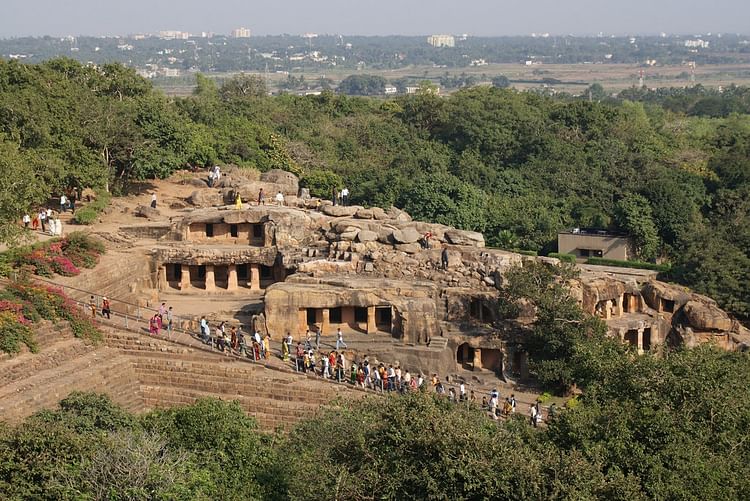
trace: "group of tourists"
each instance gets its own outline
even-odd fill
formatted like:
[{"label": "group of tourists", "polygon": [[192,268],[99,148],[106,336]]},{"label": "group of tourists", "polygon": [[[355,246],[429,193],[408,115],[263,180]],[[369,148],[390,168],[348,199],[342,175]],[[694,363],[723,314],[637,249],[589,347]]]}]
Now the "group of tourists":
[{"label": "group of tourists", "polygon": [[174,319],[172,306],[167,307],[166,303],[162,302],[159,308],[149,320],[149,333],[155,336],[159,335],[160,331],[164,328],[169,335],[173,330],[173,325]]},{"label": "group of tourists", "polygon": [[53,236],[62,236],[63,232],[63,225],[56,212],[49,208],[40,208],[33,217],[27,213],[23,215],[22,222],[25,228],[43,232]]},{"label": "group of tourists", "polygon": [[241,326],[228,326],[227,321],[222,321],[212,328],[204,314],[200,320],[200,339],[206,344],[228,355],[233,354],[250,358],[255,361],[270,358],[271,352],[271,348],[270,344],[271,338],[269,334],[263,335],[257,330],[248,338],[242,330]]},{"label": "group of tourists", "polygon": [[331,200],[334,206],[335,205],[347,206],[349,202],[349,198],[350,194],[348,188],[344,187],[340,190],[335,189],[337,188],[333,188],[332,192]]}]

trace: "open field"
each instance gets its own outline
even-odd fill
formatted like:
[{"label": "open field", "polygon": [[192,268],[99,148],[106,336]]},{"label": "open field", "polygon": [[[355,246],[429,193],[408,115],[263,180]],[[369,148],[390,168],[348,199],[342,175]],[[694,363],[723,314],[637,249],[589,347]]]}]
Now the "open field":
[{"label": "open field", "polygon": [[[513,81],[513,87],[523,90],[541,87],[541,79],[557,79],[564,83],[552,85],[555,90],[579,94],[588,84],[599,83],[609,91],[615,92],[638,84],[639,71],[644,70],[645,84],[649,87],[679,87],[690,85],[690,68],[686,65],[644,67],[628,64],[572,64],[550,65],[491,64],[483,66],[455,69],[418,66],[394,70],[364,69],[361,73],[382,76],[390,81],[405,77],[417,79],[437,79],[447,74],[452,76],[463,74],[476,76],[486,84],[495,76],[503,75]],[[750,64],[698,66],[695,70],[695,83],[710,87],[726,86],[731,84],[750,85]],[[156,85],[170,95],[187,95],[193,91],[192,75],[178,78],[157,80]],[[336,84],[353,72],[348,69],[327,71],[297,71],[290,73],[297,77],[304,75],[306,81],[314,82],[323,77],[332,79]],[[287,78],[286,74],[268,73],[269,88],[277,90],[278,84]],[[212,77],[223,79],[233,75],[227,73],[212,73]],[[540,82],[536,83],[529,82],[519,83],[518,80]]]}]

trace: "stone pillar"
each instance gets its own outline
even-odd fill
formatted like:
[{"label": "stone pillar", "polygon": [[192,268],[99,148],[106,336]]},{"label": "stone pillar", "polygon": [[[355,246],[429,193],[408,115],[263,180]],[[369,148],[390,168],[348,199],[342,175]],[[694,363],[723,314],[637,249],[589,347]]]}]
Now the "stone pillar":
[{"label": "stone pillar", "polygon": [[367,334],[373,334],[377,331],[376,322],[376,310],[375,306],[367,306],[367,326],[366,330]]},{"label": "stone pillar", "polygon": [[158,274],[157,285],[157,289],[161,291],[168,289],[167,272],[166,268],[167,264],[163,264],[159,267]]},{"label": "stone pillar", "polygon": [[205,284],[205,291],[215,291],[216,287],[215,284],[214,265],[206,265]]},{"label": "stone pillar", "polygon": [[330,326],[329,321],[329,316],[330,312],[328,308],[323,308],[322,313],[322,321],[321,330],[323,335],[327,335],[329,331]]},{"label": "stone pillar", "polygon": [[617,300],[615,313],[618,317],[623,315],[623,296],[618,296]]},{"label": "stone pillar", "polygon": [[607,320],[611,319],[612,315],[612,306],[613,302],[610,300],[608,300],[604,302],[604,319]]},{"label": "stone pillar", "polygon": [[637,350],[638,354],[642,354],[644,353],[643,346],[643,340],[644,328],[640,328],[637,332]]},{"label": "stone pillar", "polygon": [[191,280],[190,265],[181,265],[180,289],[181,291],[185,291],[191,289]]},{"label": "stone pillar", "polygon": [[233,264],[228,266],[228,282],[227,289],[230,291],[235,291],[238,289],[238,285],[237,268],[235,264]]},{"label": "stone pillar", "polygon": [[473,366],[473,370],[477,371],[482,369],[481,354],[481,349],[475,347],[474,351]]},{"label": "stone pillar", "polygon": [[260,265],[255,263],[250,265],[250,286],[251,290],[260,290]]}]

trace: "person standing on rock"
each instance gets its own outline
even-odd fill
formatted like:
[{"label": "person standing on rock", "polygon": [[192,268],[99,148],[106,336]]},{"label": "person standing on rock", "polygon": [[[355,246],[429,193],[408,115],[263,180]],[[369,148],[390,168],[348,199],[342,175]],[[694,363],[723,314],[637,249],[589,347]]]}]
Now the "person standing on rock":
[{"label": "person standing on rock", "polygon": [[336,350],[338,351],[341,347],[345,348],[349,348],[346,344],[343,339],[343,334],[340,327],[337,330]]},{"label": "person standing on rock", "polygon": [[264,205],[265,203],[265,196],[263,188],[260,188],[258,195],[257,204],[258,205]]},{"label": "person standing on rock", "polygon": [[321,329],[320,327],[316,325],[315,328],[316,346],[316,350],[319,350],[320,348]]},{"label": "person standing on rock", "polygon": [[155,209],[157,208],[157,196],[155,192],[153,192],[151,198],[150,208]]},{"label": "person standing on rock", "polygon": [[267,360],[270,356],[270,349],[271,351],[270,344],[270,334],[266,334],[263,339],[263,358]]},{"label": "person standing on rock", "polygon": [[341,205],[343,206],[347,206],[348,204],[349,196],[349,192],[348,188],[344,187],[341,191]]},{"label": "person standing on rock", "polygon": [[277,192],[275,199],[278,206],[284,206],[284,196],[282,192],[280,191]]},{"label": "person standing on rock", "polygon": [[449,256],[447,248],[443,248],[442,252],[441,253],[441,259],[442,267],[443,271],[448,269]]},{"label": "person standing on rock", "polygon": [[301,342],[298,342],[296,349],[296,355],[295,359],[296,365],[296,372],[305,372],[304,361],[304,356],[305,352]]},{"label": "person standing on rock", "polygon": [[67,209],[67,197],[63,193],[60,197],[60,211],[61,213],[65,213]]},{"label": "person standing on rock", "polygon": [[239,211],[243,210],[242,209],[242,202],[241,197],[239,191],[236,195],[235,202],[235,209]]}]

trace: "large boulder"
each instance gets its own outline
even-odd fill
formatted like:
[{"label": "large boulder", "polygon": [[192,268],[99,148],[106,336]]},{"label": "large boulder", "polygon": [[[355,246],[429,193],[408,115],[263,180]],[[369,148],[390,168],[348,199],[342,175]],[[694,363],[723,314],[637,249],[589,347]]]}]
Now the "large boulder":
[{"label": "large boulder", "polygon": [[367,230],[361,230],[357,236],[358,241],[363,243],[376,241],[378,239],[378,235],[376,232]]},{"label": "large boulder", "polygon": [[321,212],[327,215],[334,217],[350,217],[355,215],[357,211],[361,207],[354,206],[326,205],[321,208]]},{"label": "large boulder", "polygon": [[162,216],[159,210],[145,205],[138,205],[134,212],[137,217],[142,217],[150,219],[158,219],[162,217]]},{"label": "large boulder", "polygon": [[393,240],[398,244],[411,244],[417,242],[421,237],[420,233],[416,231],[413,227],[407,227],[400,230],[395,230],[393,233]]},{"label": "large boulder", "polygon": [[485,247],[485,243],[483,235],[477,232],[456,229],[453,229],[445,231],[445,237],[449,244],[466,246]]},{"label": "large boulder", "polygon": [[243,202],[253,202],[257,201],[261,187],[264,192],[265,200],[266,204],[270,204],[275,203],[274,197],[280,190],[285,197],[290,196],[297,197],[297,191],[293,188],[282,184],[272,183],[261,181],[252,181],[233,188],[224,190],[225,202],[233,204],[238,192]]},{"label": "large boulder", "polygon": [[395,245],[395,249],[398,251],[404,252],[408,254],[415,254],[421,252],[421,246],[416,243],[402,243]]},{"label": "large boulder", "polygon": [[653,280],[645,285],[642,290],[642,296],[650,308],[659,311],[663,311],[663,301],[667,301],[672,303],[671,308],[672,312],[676,311],[684,305],[690,300],[690,294],[682,287]]},{"label": "large boulder", "polygon": [[683,311],[691,327],[697,331],[728,331],[732,330],[732,321],[728,314],[714,304],[694,300],[690,300],[685,305]]},{"label": "large boulder", "polygon": [[388,214],[381,208],[377,207],[374,207],[370,210],[372,210],[372,214],[374,219],[378,220],[383,221],[390,219]]},{"label": "large boulder", "polygon": [[279,169],[273,169],[260,174],[260,180],[264,182],[285,186],[284,193],[297,196],[299,189],[299,179],[292,173]]},{"label": "large boulder", "polygon": [[387,214],[390,219],[400,222],[409,222],[413,220],[410,215],[404,211],[392,206],[388,209]]},{"label": "large boulder", "polygon": [[224,205],[224,198],[221,192],[207,188],[194,191],[188,199],[189,203],[197,207],[209,207]]},{"label": "large boulder", "polygon": [[372,219],[374,218],[373,211],[372,209],[360,208],[356,211],[356,212],[354,216],[359,219]]}]

